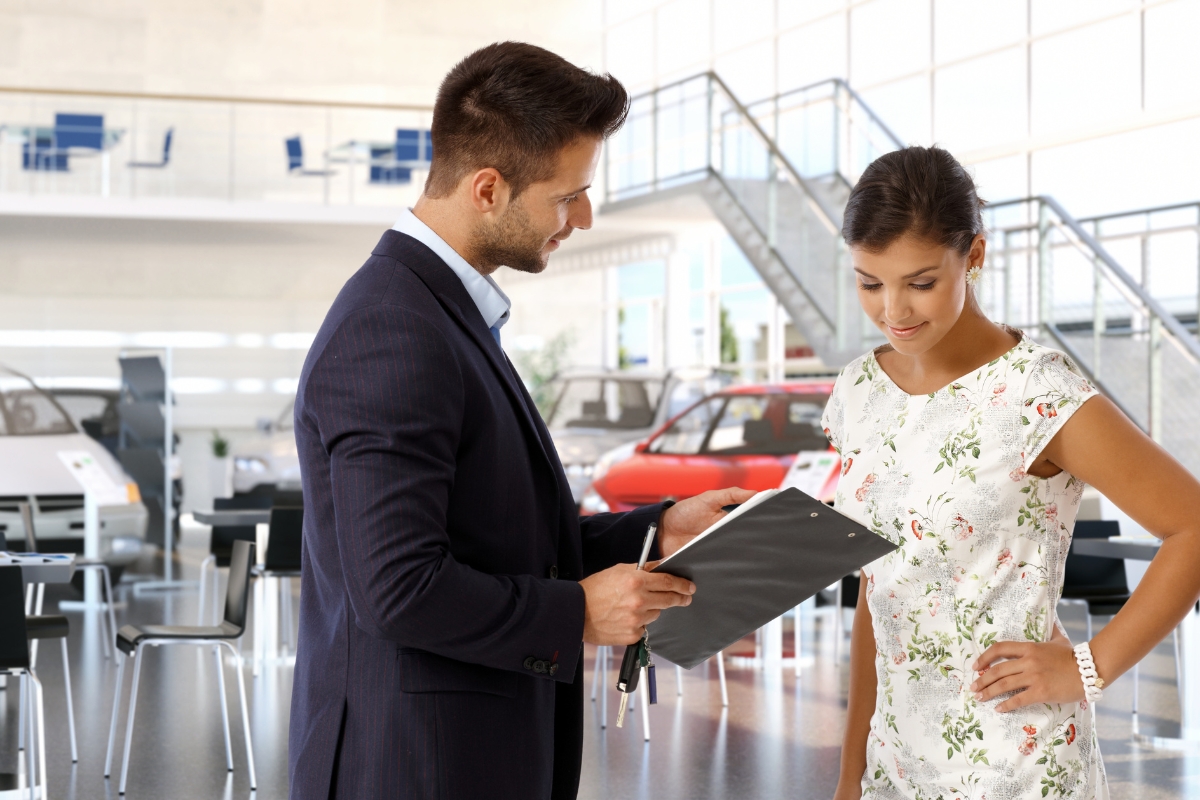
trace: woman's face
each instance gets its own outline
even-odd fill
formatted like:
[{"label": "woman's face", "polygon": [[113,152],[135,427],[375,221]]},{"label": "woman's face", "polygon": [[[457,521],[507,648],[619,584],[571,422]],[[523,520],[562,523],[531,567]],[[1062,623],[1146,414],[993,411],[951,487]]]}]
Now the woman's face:
[{"label": "woman's face", "polygon": [[976,236],[967,255],[917,237],[905,235],[880,252],[873,253],[858,247],[850,247],[851,262],[856,274],[859,300],[865,312],[886,337],[897,352],[913,356],[925,353],[943,338],[959,320],[968,298],[966,274],[969,267],[983,264],[985,241],[982,235]]}]

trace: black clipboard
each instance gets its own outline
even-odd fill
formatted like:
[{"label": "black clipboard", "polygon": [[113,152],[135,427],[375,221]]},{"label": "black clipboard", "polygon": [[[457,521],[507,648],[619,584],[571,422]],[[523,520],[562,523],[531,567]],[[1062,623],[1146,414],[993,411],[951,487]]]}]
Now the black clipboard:
[{"label": "black clipboard", "polygon": [[657,620],[646,627],[652,652],[688,670],[859,568],[895,550],[898,546],[820,501],[790,487],[755,503],[711,528],[655,567],[654,572],[664,572],[691,580],[697,587],[690,606],[665,609]]}]

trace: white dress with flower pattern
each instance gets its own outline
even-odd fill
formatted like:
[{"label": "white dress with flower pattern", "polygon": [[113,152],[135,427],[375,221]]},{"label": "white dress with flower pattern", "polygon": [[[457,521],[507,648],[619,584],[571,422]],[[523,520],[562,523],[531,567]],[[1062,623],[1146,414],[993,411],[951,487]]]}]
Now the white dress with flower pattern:
[{"label": "white dress with flower pattern", "polygon": [[863,799],[1021,800],[1048,797],[1087,800],[1109,796],[1094,729],[1094,711],[1085,704],[1040,704],[1001,714],[994,708],[1008,696],[977,703],[968,688],[975,678],[970,665],[989,645],[1001,641],[1048,641],[1052,633],[1066,558],[1083,485],[1065,471],[1045,480],[1025,473],[1066,420],[1096,392],[1067,356],[1024,339],[1005,355],[933,393],[914,396],[903,392],[879,367],[873,352],[861,357],[841,371],[823,419],[827,435],[843,459],[843,472],[834,506],[899,545],[899,549],[863,569],[876,644],[877,702],[870,726]]}]

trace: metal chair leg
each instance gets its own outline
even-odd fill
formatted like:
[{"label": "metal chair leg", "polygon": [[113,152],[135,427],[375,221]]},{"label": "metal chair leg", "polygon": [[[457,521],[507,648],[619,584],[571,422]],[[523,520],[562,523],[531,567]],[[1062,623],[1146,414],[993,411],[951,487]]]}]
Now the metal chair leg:
[{"label": "metal chair leg", "polygon": [[260,651],[264,646],[264,626],[263,611],[264,601],[263,597],[264,591],[264,581],[261,577],[255,580],[253,589],[254,597],[254,629],[252,643],[252,677],[259,677],[259,667]]},{"label": "metal chair leg", "polygon": [[121,695],[123,687],[123,675],[127,659],[124,655],[119,653],[118,669],[107,749],[104,773],[105,778],[109,778],[111,774],[111,768]]},{"label": "metal chair leg", "polygon": [[[213,590],[214,598],[218,589],[217,582],[216,557],[210,554],[201,562],[199,579],[200,579],[197,624],[203,626],[206,600],[207,578],[209,567],[212,567],[214,582]],[[214,620],[215,625],[220,620]]]},{"label": "metal chair leg", "polygon": [[715,656],[717,660],[719,681],[722,700],[722,706],[728,707],[728,695],[724,661],[723,656],[723,652],[718,652]]},{"label": "metal chair leg", "polygon": [[31,699],[32,703],[30,708],[31,714],[36,713],[37,744],[36,742],[37,758],[41,789],[40,793],[42,797],[46,796],[47,776],[45,734],[44,693],[42,685],[35,673],[31,671],[29,677],[33,692]]},{"label": "metal chair leg", "polygon": [[675,672],[677,684],[677,696],[682,697],[683,673],[682,668],[678,665],[675,665]]},{"label": "metal chair leg", "polygon": [[227,706],[226,691],[223,667],[223,660],[220,646],[214,646],[213,651],[216,661],[223,729],[225,750],[227,763],[227,771],[233,771],[233,766],[230,731]]},{"label": "metal chair leg", "polygon": [[600,712],[601,728],[606,730],[607,720],[607,700],[608,694],[607,689],[608,671],[608,647],[603,647],[598,655],[598,669],[600,673]]},{"label": "metal chair leg", "polygon": [[798,679],[801,675],[802,627],[802,615],[801,606],[796,606],[794,612],[794,674]]},{"label": "metal chair leg", "polygon": [[592,702],[596,701],[601,668],[601,661],[603,657],[603,646],[597,646],[596,652],[595,663],[593,673],[593,679],[590,698]]},{"label": "metal chair leg", "polygon": [[104,627],[103,620],[107,618],[107,635],[104,641],[104,651],[105,659],[118,657],[115,645],[117,627],[116,627],[114,606],[115,600],[113,593],[111,581],[111,571],[105,563],[100,568],[104,583],[106,599],[106,614],[102,620],[102,628]]},{"label": "metal chair leg", "polygon": [[[35,796],[36,772],[36,756],[33,743],[36,739],[34,728],[34,715],[30,714],[23,721],[21,733],[27,737],[30,746],[25,748],[27,785],[29,790],[29,800],[34,800]],[[26,675],[22,672],[20,685],[22,708],[27,704],[32,705],[32,682],[25,679]]]},{"label": "metal chair leg", "polygon": [[280,618],[279,623],[282,627],[281,638],[284,649],[283,656],[287,657],[292,653],[291,621],[292,617],[291,610],[291,577],[283,577],[279,579],[280,589]]},{"label": "metal chair leg", "polygon": [[18,732],[18,751],[26,750],[26,742],[27,700],[27,678],[23,672],[19,679],[19,709]]},{"label": "metal chair leg", "polygon": [[63,637],[61,644],[64,683],[66,696],[72,763],[78,763],[78,758],[75,719],[73,708],[73,695],[70,674],[67,640]]},{"label": "metal chair leg", "polygon": [[128,774],[128,766],[130,755],[138,689],[140,676],[140,669],[145,648],[139,644],[135,649],[133,674],[125,736],[121,778],[119,786],[119,794],[124,795],[126,787]]},{"label": "metal chair leg", "polygon": [[[256,790],[257,783],[254,759],[251,740],[251,735],[245,686],[244,675],[242,670],[238,668],[237,673],[242,716],[243,729],[247,754],[251,791]],[[233,651],[232,645],[227,641],[222,643]]]}]

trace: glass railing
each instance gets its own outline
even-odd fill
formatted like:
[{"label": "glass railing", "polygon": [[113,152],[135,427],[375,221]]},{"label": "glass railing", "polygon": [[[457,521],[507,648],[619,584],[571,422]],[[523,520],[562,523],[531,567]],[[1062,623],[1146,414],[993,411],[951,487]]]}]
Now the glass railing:
[{"label": "glass railing", "polygon": [[827,363],[835,364],[849,354],[861,352],[874,331],[863,323],[840,242],[841,214],[832,210],[827,192],[807,181],[775,144],[772,138],[715,74],[708,73],[671,84],[634,98],[626,127],[606,147],[606,200],[612,204],[703,182],[717,191],[709,202],[728,205],[736,220],[722,215],[766,282],[772,287]]},{"label": "glass railing", "polygon": [[78,197],[163,198],[381,206],[394,206],[414,200],[428,170],[431,109],[414,106],[123,94],[16,91],[0,90],[0,197]]},{"label": "glass railing", "polygon": [[[1036,333],[1067,352],[1131,418],[1194,472],[1200,475],[1200,427],[1195,424],[1195,398],[1200,392],[1200,343],[1174,312],[1149,293],[1087,228],[1095,225],[1072,219],[1053,198],[1039,197],[993,204],[985,210],[991,235],[988,263],[979,297],[990,317]],[[1174,274],[1185,274],[1187,269],[1175,269]],[[1194,264],[1194,253],[1186,267]]]}]

